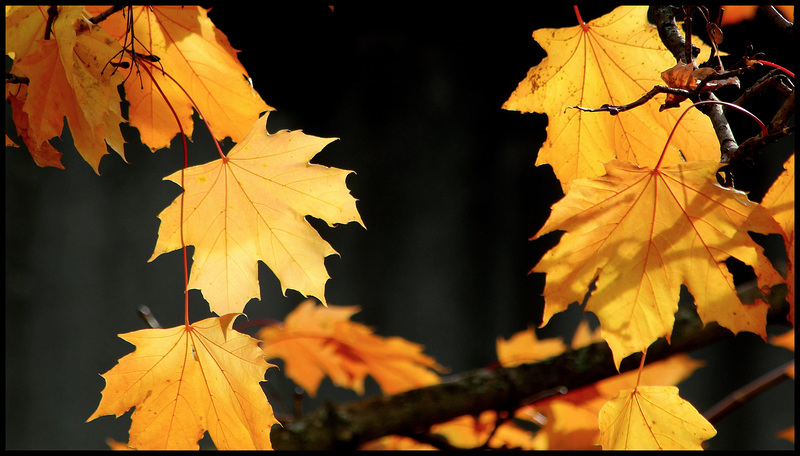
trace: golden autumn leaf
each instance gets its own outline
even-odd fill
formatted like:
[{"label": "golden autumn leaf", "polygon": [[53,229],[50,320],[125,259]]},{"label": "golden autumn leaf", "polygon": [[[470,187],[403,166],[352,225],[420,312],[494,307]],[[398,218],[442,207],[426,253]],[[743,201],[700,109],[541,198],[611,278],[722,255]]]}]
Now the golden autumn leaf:
[{"label": "golden autumn leaf", "polygon": [[[30,127],[29,124],[28,115],[24,110],[24,106],[27,95],[27,85],[22,85],[16,89],[7,98],[12,108],[12,116],[18,134],[21,140],[26,146],[34,161],[39,167],[47,167],[47,166],[65,169],[61,161],[61,157],[63,154],[59,152],[47,141],[38,144],[28,131]],[[7,135],[7,146],[8,144],[8,137]]]},{"label": "golden autumn leaf", "polygon": [[137,347],[134,352],[120,359],[118,364],[104,375],[106,386],[98,408],[87,421],[109,414],[119,416],[134,406],[129,445],[138,449],[197,449],[199,440],[207,429],[217,449],[271,449],[270,436],[271,426],[278,423],[260,385],[269,366],[255,340],[230,328],[238,314],[229,314],[219,318],[210,318],[190,325],[164,329],[147,329],[119,335]]},{"label": "golden autumn leaf", "polygon": [[428,444],[419,442],[414,438],[396,435],[389,435],[370,441],[362,445],[358,449],[362,451],[417,451],[436,450],[436,448]]},{"label": "golden autumn leaf", "polygon": [[542,340],[538,339],[533,328],[528,328],[527,330],[516,333],[508,340],[498,338],[496,342],[496,349],[499,362],[504,366],[511,367],[527,363],[537,362],[563,353],[566,349],[566,347],[560,338],[550,338]]},{"label": "golden autumn leaf", "polygon": [[497,412],[489,410],[483,412],[477,416],[465,415],[446,422],[431,426],[430,432],[444,436],[452,446],[468,449],[479,447],[488,442],[489,448],[502,449],[521,449],[526,450],[533,449],[533,436],[531,432],[520,428],[511,422],[507,421],[497,426]]},{"label": "golden autumn leaf", "polygon": [[618,397],[610,401],[601,409],[599,417],[600,429],[600,445],[607,450],[653,450],[702,449],[702,443],[716,435],[716,430],[691,404],[679,397],[677,387],[669,386],[641,386],[633,390],[622,391]]},{"label": "golden autumn leaf", "polygon": [[286,374],[314,397],[323,378],[328,375],[334,384],[364,394],[364,379],[369,375],[377,382],[385,394],[392,394],[437,383],[440,377],[431,370],[445,370],[430,357],[422,353],[422,346],[398,337],[385,338],[376,335],[366,326],[349,320],[360,309],[355,306],[316,306],[313,300],[306,300],[287,316],[284,325],[264,327],[258,334],[267,359],[280,358],[284,360]]},{"label": "golden autumn leaf", "polygon": [[5,53],[15,60],[32,53],[36,41],[44,39],[49,6],[45,5],[24,5],[14,6],[6,5],[6,9],[5,22],[6,26],[5,35]]},{"label": "golden autumn leaf", "polygon": [[[541,428],[534,439],[533,448],[541,450],[585,450],[596,449],[599,434],[598,423],[598,414],[603,405],[622,389],[630,388],[638,383],[642,385],[676,385],[687,378],[704,363],[680,353],[667,359],[646,365],[639,376],[639,371],[629,371],[568,392],[562,395],[556,395],[540,400],[515,412],[515,417],[537,423]],[[507,343],[498,338],[497,345],[498,359],[503,366],[509,367],[523,363],[536,362],[550,356],[554,356],[566,350],[560,338],[539,340],[530,338],[531,329],[515,334]],[[579,326],[573,339],[572,350],[599,340],[599,330],[590,334],[587,322],[583,320]],[[511,353],[508,346],[512,341],[515,350]]]},{"label": "golden autumn leaf", "polygon": [[786,283],[788,288],[786,298],[790,308],[787,318],[794,326],[795,282],[795,258],[794,254],[795,236],[795,156],[793,153],[785,163],[785,170],[772,185],[762,200],[762,205],[767,208],[781,227],[783,237],[787,255]]},{"label": "golden autumn leaf", "polygon": [[355,203],[346,186],[345,179],[351,171],[311,164],[310,159],[334,139],[310,136],[298,131],[283,130],[273,134],[266,133],[267,113],[253,124],[247,136],[223,158],[178,172],[164,178],[180,184],[182,171],[184,191],[184,220],[181,220],[181,195],[158,216],[161,220],[157,243],[150,262],[161,254],[182,248],[181,228],[186,245],[195,245],[189,287],[201,290],[212,311],[219,315],[241,312],[250,298],[260,298],[257,263],[260,259],[275,273],[283,289],[292,288],[308,296],[313,295],[325,303],[324,286],[329,277],[324,264],[324,257],[337,253],[304,218],[308,215],[322,219],[331,226],[355,221],[363,225]]},{"label": "golden autumn leaf", "polygon": [[[595,449],[599,438],[598,415],[604,404],[623,389],[630,388],[637,383],[638,371],[630,371],[600,381],[588,386],[569,391],[565,394],[551,397],[519,410],[515,415],[519,418],[537,421],[543,426],[538,432],[540,438],[546,437],[547,449],[554,450],[582,450]],[[698,368],[704,366],[704,362],[695,360],[684,354],[679,354],[664,360],[648,364],[643,369],[639,381],[641,386],[660,385],[676,385],[687,378]],[[534,419],[537,415],[544,417],[544,422]]]},{"label": "golden autumn leaf", "polygon": [[[197,6],[166,5],[162,6],[133,6],[133,27],[136,40],[134,51],[158,56],[160,65],[152,68],[151,73],[178,116],[186,134],[190,139],[193,131],[192,113],[194,108],[182,89],[161,73],[161,67],[183,87],[210,124],[218,140],[231,137],[234,142],[241,141],[262,112],[271,109],[250,84],[247,72],[238,60],[238,51],[232,48],[226,36],[212,24],[205,9]],[[154,150],[166,147],[179,131],[172,112],[150,78],[142,72],[141,77],[130,76],[125,83],[125,99],[130,102],[129,112],[130,124],[139,130],[142,141]],[[128,19],[118,12],[101,22],[101,26],[122,44],[125,40]],[[95,15],[106,10],[108,6],[89,6],[86,10]]]},{"label": "golden autumn leaf", "polygon": [[[655,27],[646,22],[647,6],[623,6],[602,17],[581,25],[558,29],[540,29],[533,32],[533,37],[548,54],[526,77],[503,105],[504,109],[525,112],[540,112],[548,115],[547,138],[538,153],[536,165],[550,164],[563,187],[571,179],[603,175],[603,164],[615,158],[643,166],[654,167],[680,114],[674,110],[659,112],[658,97],[641,106],[614,116],[571,109],[564,111],[567,106],[599,107],[605,104],[620,105],[633,102],[660,83],[660,71],[675,65],[675,59],[662,43]],[[668,148],[663,164],[667,165],[702,159],[719,159],[719,151],[706,145],[718,143],[710,120],[700,112],[690,111],[680,124]],[[703,56],[711,50],[701,45]]]},{"label": "golden autumn leaf", "polygon": [[99,175],[99,161],[107,153],[107,144],[124,159],[124,142],[119,126],[123,121],[117,87],[122,81],[121,75],[103,71],[104,66],[121,46],[99,27],[88,22],[82,7],[59,6],[59,15],[52,27],[53,40],[35,39],[31,44],[23,41],[24,37],[30,37],[32,29],[37,33],[44,29],[47,17],[43,7],[26,6],[12,8],[6,15],[7,34],[12,36],[11,49],[7,43],[6,52],[16,56],[11,73],[30,78],[25,96],[16,91],[10,91],[22,105],[22,114],[14,113],[15,120],[27,115],[27,128],[20,135],[28,138],[26,142],[38,164],[60,165],[60,161],[54,162],[55,155],[46,141],[61,135],[65,116],[77,150]]},{"label": "golden autumn leaf", "polygon": [[565,197],[553,206],[552,214],[537,236],[557,230],[566,231],[557,246],[546,253],[531,272],[546,272],[544,326],[555,313],[565,310],[572,302],[581,302],[595,278],[596,286],[585,309],[596,314],[601,323],[603,337],[610,344],[617,367],[624,357],[647,348],[654,340],[671,335],[681,285],[685,284],[694,298],[698,313],[703,322],[715,321],[734,332],[749,331],[765,337],[765,319],[768,306],[762,302],[745,306],[738,298],[731,274],[723,262],[730,256],[754,267],[762,289],[783,281],[747,232],[773,233],[780,229],[762,206],[748,201],[744,193],[719,186],[714,177],[721,164],[711,161],[699,161],[653,169],[641,168],[625,162],[613,161],[606,165],[607,174],[600,177],[571,181]]},{"label": "golden autumn leaf", "polygon": [[599,330],[599,327],[592,331],[587,321],[585,319],[581,321],[572,337],[570,345],[571,349],[578,349],[603,340]]}]

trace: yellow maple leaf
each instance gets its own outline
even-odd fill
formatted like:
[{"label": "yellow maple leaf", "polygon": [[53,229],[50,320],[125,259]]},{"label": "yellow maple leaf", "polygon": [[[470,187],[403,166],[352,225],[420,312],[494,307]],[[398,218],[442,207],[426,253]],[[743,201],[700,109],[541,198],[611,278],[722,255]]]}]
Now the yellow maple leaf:
[{"label": "yellow maple leaf", "polygon": [[[105,64],[121,46],[99,27],[88,22],[82,7],[59,7],[59,16],[52,26],[53,40],[35,39],[31,45],[14,38],[13,48],[6,50],[15,54],[12,73],[30,78],[22,109],[27,116],[26,144],[35,148],[31,152],[34,157],[53,156],[44,144],[50,139],[61,135],[65,116],[77,150],[98,174],[100,160],[107,152],[107,144],[124,159],[124,142],[119,126],[124,120],[121,115],[117,87],[122,81],[121,75],[102,71]],[[40,7],[29,7],[11,10],[10,16],[19,22],[13,23],[12,36],[29,36],[30,29],[39,32],[43,27]],[[7,11],[7,28],[9,25],[9,15]]]},{"label": "yellow maple leaf", "polygon": [[157,244],[150,262],[161,254],[182,248],[181,229],[186,245],[195,245],[189,287],[201,290],[212,311],[219,315],[241,312],[250,298],[260,298],[257,263],[260,259],[275,273],[284,292],[289,287],[309,296],[313,295],[325,303],[324,286],[329,277],[324,264],[324,257],[337,253],[304,218],[307,214],[324,220],[331,226],[355,221],[363,225],[355,203],[346,186],[345,179],[351,171],[309,163],[310,159],[334,139],[314,137],[298,131],[283,130],[273,134],[266,133],[267,113],[254,123],[246,137],[223,158],[178,172],[164,178],[180,184],[182,171],[185,193],[184,220],[181,220],[181,195],[162,212]]},{"label": "yellow maple leaf", "polygon": [[287,316],[284,325],[264,327],[257,336],[263,341],[262,347],[268,359],[279,358],[284,359],[286,374],[314,397],[323,378],[328,375],[335,385],[354,390],[359,394],[364,394],[364,381],[367,375],[372,376],[385,394],[392,394],[437,383],[440,377],[430,369],[445,370],[430,357],[422,353],[422,347],[399,337],[384,338],[376,335],[366,326],[349,320],[351,316],[360,310],[355,306],[316,306],[313,300],[306,300]]},{"label": "yellow maple leaf", "polygon": [[[540,422],[542,428],[537,432],[546,437],[548,450],[578,450],[595,449],[599,437],[598,414],[604,404],[623,389],[629,388],[639,382],[641,386],[662,385],[676,385],[687,378],[698,368],[705,364],[701,361],[695,360],[684,354],[678,354],[667,359],[646,365],[639,376],[639,370],[626,372],[600,381],[588,386],[569,391],[565,394],[551,397],[519,410],[515,415],[520,418]],[[531,419],[539,414],[544,417],[544,421]]]},{"label": "yellow maple leaf", "polygon": [[787,318],[794,326],[795,268],[794,246],[795,242],[795,156],[793,153],[785,163],[785,170],[772,185],[762,200],[762,205],[767,208],[781,227],[787,255],[786,283],[788,288],[786,298],[790,308]]},{"label": "yellow maple leaf", "polygon": [[[537,401],[532,405],[520,408],[515,413],[516,418],[534,422],[541,427],[531,445],[535,450],[595,450],[599,434],[598,425],[598,414],[603,405],[622,389],[629,388],[638,383],[642,385],[676,385],[687,378],[704,363],[683,354],[678,354],[667,359],[646,365],[640,375],[638,370],[616,375],[584,387],[571,390],[562,395],[556,395]],[[498,359],[503,366],[509,367],[523,363],[536,362],[567,350],[560,338],[537,340],[531,329],[514,334],[508,342],[498,339],[497,344]],[[571,347],[575,349],[599,340],[599,331],[590,332],[587,322],[583,320],[577,329]]]},{"label": "yellow maple leaf", "polygon": [[48,15],[47,11],[50,6],[42,5],[26,5],[14,6],[6,5],[6,13],[5,22],[6,26],[5,37],[5,50],[7,55],[16,60],[33,52],[33,47],[36,41],[44,38]]},{"label": "yellow maple leaf", "polygon": [[219,318],[210,318],[190,325],[164,329],[147,329],[119,335],[137,347],[134,352],[120,359],[118,364],[104,375],[106,386],[98,408],[87,421],[109,414],[119,416],[134,406],[129,445],[138,449],[197,449],[199,440],[207,429],[218,449],[271,449],[270,434],[272,425],[277,423],[261,386],[268,365],[255,339],[230,329],[238,314],[229,314]]},{"label": "yellow maple leaf", "polygon": [[675,386],[640,386],[633,390],[621,391],[618,397],[610,401],[601,409],[599,417],[600,429],[600,445],[607,450],[684,449],[701,450],[703,442],[716,435],[716,430],[691,404],[681,398]]},{"label": "yellow maple leaf", "polygon": [[[212,24],[206,9],[197,6],[166,5],[162,6],[133,6],[133,34],[138,41],[134,45],[135,52],[156,55],[160,60],[151,73],[178,116],[186,134],[190,139],[193,131],[192,113],[193,107],[183,90],[161,73],[161,67],[183,87],[210,124],[218,140],[230,137],[237,143],[247,134],[248,129],[263,111],[272,110],[252,87],[247,72],[238,60],[238,51],[232,48],[226,36]],[[130,124],[139,130],[142,141],[154,150],[166,147],[179,131],[172,112],[150,78],[142,73],[141,77],[129,77],[125,83],[125,97],[130,103],[129,112]],[[121,43],[125,43],[128,18],[121,13],[115,13],[99,24]],[[108,6],[89,6],[86,10],[95,15],[106,10]]]},{"label": "yellow maple leaf", "polygon": [[548,251],[532,272],[546,272],[544,326],[555,313],[565,310],[572,302],[581,302],[596,277],[596,289],[589,298],[586,310],[596,314],[601,323],[602,333],[612,350],[616,365],[626,356],[645,349],[658,338],[671,335],[681,284],[685,284],[694,298],[698,313],[703,322],[716,321],[735,333],[749,331],[765,337],[765,319],[768,306],[762,302],[746,306],[740,302],[730,273],[723,262],[730,256],[754,267],[763,288],[783,281],[763,254],[763,250],[746,232],[776,233],[779,228],[763,207],[748,201],[744,193],[721,187],[716,183],[715,174],[721,164],[711,161],[698,161],[655,169],[641,168],[625,162],[613,161],[606,165],[607,175],[572,181],[564,198],[553,206],[552,214],[537,236],[557,230],[566,231],[557,246]]},{"label": "yellow maple leaf", "polygon": [[[616,158],[642,166],[655,166],[671,131],[681,113],[674,110],[659,112],[660,102],[653,100],[632,110],[614,116],[571,109],[564,111],[567,106],[599,107],[605,104],[620,105],[633,102],[657,85],[661,85],[660,72],[675,65],[675,59],[660,41],[656,28],[646,22],[647,6],[623,6],[602,17],[579,26],[557,29],[540,29],[533,32],[533,37],[549,55],[531,70],[503,106],[504,109],[526,112],[540,112],[548,114],[547,139],[538,153],[536,165],[550,164],[563,187],[571,179],[603,175],[603,163]],[[680,124],[670,144],[663,163],[667,165],[701,159],[719,159],[719,151],[706,145],[718,143],[711,122],[706,116],[696,111],[690,111]],[[709,48],[701,44],[705,56]]]}]

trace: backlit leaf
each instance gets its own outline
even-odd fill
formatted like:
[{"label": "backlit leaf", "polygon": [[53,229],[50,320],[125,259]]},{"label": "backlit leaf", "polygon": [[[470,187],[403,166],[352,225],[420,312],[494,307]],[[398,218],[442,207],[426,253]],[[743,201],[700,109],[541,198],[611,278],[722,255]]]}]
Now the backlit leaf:
[{"label": "backlit leaf", "polygon": [[[247,136],[222,159],[186,169],[184,173],[185,204],[182,221],[180,196],[159,215],[161,222],[156,246],[150,262],[161,254],[182,248],[181,228],[186,245],[195,245],[189,287],[201,290],[212,311],[220,315],[242,311],[249,299],[260,297],[257,262],[262,261],[275,273],[283,289],[292,288],[306,295],[313,295],[325,303],[324,286],[329,277],[324,264],[324,257],[337,253],[304,218],[309,215],[322,219],[330,225],[355,221],[362,224],[355,203],[344,182],[350,171],[308,163],[332,139],[310,136],[298,131],[280,131],[274,134],[266,133],[266,113],[252,127]],[[182,170],[164,178],[180,184]]]},{"label": "backlit leaf", "polygon": [[[178,116],[186,134],[191,138],[193,129],[192,114],[192,99],[212,127],[214,133],[219,141],[229,136],[235,142],[241,141],[262,112],[271,109],[251,86],[247,72],[238,60],[238,51],[231,47],[226,36],[212,24],[206,10],[198,6],[163,5],[159,6],[133,6],[134,34],[137,40],[133,51],[158,56],[160,65],[152,66],[151,73]],[[132,75],[125,83],[125,97],[130,103],[129,112],[130,124],[139,130],[142,141],[154,150],[166,147],[179,131],[171,110],[151,79],[142,72],[141,76]],[[115,13],[101,23],[102,27],[121,43],[125,40],[127,18],[120,13]],[[107,6],[89,6],[86,11],[94,15],[106,10]],[[183,89],[161,73],[162,67]]]},{"label": "backlit leaf", "polygon": [[703,442],[716,435],[716,430],[691,404],[679,397],[677,388],[672,386],[641,386],[633,390],[622,391],[619,396],[609,402],[601,409],[599,417],[600,429],[600,443],[604,450],[673,450],[682,449],[701,450]]},{"label": "backlit leaf", "polygon": [[542,340],[537,338],[534,328],[528,328],[527,330],[514,334],[508,341],[498,337],[496,343],[496,347],[498,359],[501,365],[508,367],[516,366],[521,364],[537,362],[551,357],[559,355],[565,351],[566,347],[560,338],[550,338]]},{"label": "backlit leaf", "polygon": [[498,424],[497,411],[483,411],[479,416],[462,416],[444,423],[437,424],[431,427],[431,432],[445,437],[451,445],[461,448],[469,449],[479,447],[488,442],[488,447],[498,449],[521,449],[526,450],[533,449],[533,437],[532,433],[519,427],[508,421]]},{"label": "backlit leaf", "polygon": [[[675,110],[659,111],[663,98],[658,96],[641,106],[614,116],[604,113],[593,113],[564,108],[571,106],[597,108],[605,104],[620,105],[633,102],[657,85],[661,85],[660,72],[675,65],[675,59],[662,43],[654,26],[647,23],[647,6],[623,6],[602,17],[581,25],[558,29],[540,29],[533,32],[533,37],[548,54],[526,77],[503,105],[504,109],[526,112],[540,112],[548,115],[547,138],[538,153],[536,165],[550,164],[563,187],[571,179],[603,175],[603,164],[615,158],[643,166],[654,167],[680,113]],[[680,124],[670,144],[663,164],[672,164],[701,159],[719,159],[718,148],[707,145],[718,143],[710,120],[700,112],[690,111]],[[708,55],[709,48],[700,44],[704,55]]]},{"label": "backlit leaf", "polygon": [[237,314],[231,314],[218,318],[210,318],[193,324],[166,329],[147,329],[119,335],[137,347],[134,352],[120,359],[118,364],[104,375],[106,384],[100,404],[89,420],[108,414],[119,416],[134,406],[129,445],[138,449],[197,449],[199,440],[207,429],[218,449],[271,449],[270,434],[272,425],[277,423],[260,384],[269,365],[254,339],[230,329]]},{"label": "backlit leaf", "polygon": [[282,358],[286,365],[286,374],[307,391],[313,397],[326,374],[336,385],[353,390],[360,394],[364,394],[364,380],[368,374],[378,383],[385,394],[392,394],[437,383],[440,377],[432,370],[445,370],[430,357],[422,353],[422,347],[398,337],[385,338],[376,335],[366,326],[349,320],[359,309],[354,306],[334,306],[326,307],[316,306],[312,300],[305,300],[287,317],[284,325],[264,327],[257,336],[263,341],[262,347],[268,359]]},{"label": "backlit leaf", "polygon": [[[536,435],[534,448],[542,450],[589,450],[596,449],[599,436],[598,423],[598,414],[603,405],[621,390],[633,387],[638,381],[640,385],[676,385],[687,378],[705,363],[691,359],[688,355],[678,354],[657,362],[647,364],[642,371],[631,371],[613,376],[584,387],[570,390],[564,394],[556,394],[537,401],[531,405],[520,408],[515,413],[516,418],[534,422],[541,427]],[[498,359],[503,366],[508,367],[527,362],[535,362],[543,359],[542,353],[549,354],[543,358],[558,354],[556,347],[564,348],[560,338],[555,338],[540,340],[530,340],[531,329],[515,334],[507,343],[498,338]],[[598,340],[599,330],[590,335],[585,319],[580,324],[572,343],[572,348],[576,349]],[[513,357],[508,356],[507,344],[514,342]]]},{"label": "backlit leaf", "polygon": [[734,332],[749,331],[765,337],[765,317],[768,306],[762,302],[745,306],[738,298],[732,276],[723,262],[730,256],[754,267],[763,288],[783,281],[762,253],[763,249],[750,238],[746,231],[769,233],[780,229],[762,207],[748,201],[744,192],[719,187],[714,176],[721,164],[710,161],[699,161],[654,169],[640,168],[625,162],[613,161],[606,165],[607,175],[570,182],[566,196],[553,206],[552,214],[538,235],[557,230],[566,231],[557,246],[548,251],[532,272],[546,272],[544,326],[555,313],[563,311],[573,302],[581,302],[595,278],[596,287],[588,301],[586,310],[595,313],[601,322],[602,333],[612,350],[617,365],[628,355],[645,349],[658,338],[670,336],[682,283],[694,297],[698,313],[704,323],[715,321]]},{"label": "backlit leaf", "polygon": [[794,253],[795,237],[795,156],[793,153],[785,164],[785,170],[772,185],[762,201],[762,205],[767,208],[781,227],[787,255],[787,263],[786,282],[788,288],[786,298],[790,308],[787,318],[794,326],[795,282],[795,257]]},{"label": "backlit leaf", "polygon": [[[109,35],[98,26],[90,24],[81,7],[62,6],[52,28],[53,40],[38,39],[31,43],[12,43],[15,60],[11,71],[18,76],[26,76],[31,80],[23,97],[19,91],[10,91],[22,105],[23,114],[15,113],[14,118],[27,115],[27,126],[20,135],[28,138],[26,142],[37,162],[59,166],[53,160],[56,156],[46,141],[61,135],[66,117],[77,150],[98,174],[100,160],[107,153],[107,144],[124,159],[124,142],[119,126],[123,121],[117,87],[122,81],[122,76],[102,71],[105,64],[120,47]],[[25,15],[12,8],[11,17],[21,21],[13,24],[12,35],[26,35],[29,30],[41,31],[46,20],[39,6],[18,7]]]}]

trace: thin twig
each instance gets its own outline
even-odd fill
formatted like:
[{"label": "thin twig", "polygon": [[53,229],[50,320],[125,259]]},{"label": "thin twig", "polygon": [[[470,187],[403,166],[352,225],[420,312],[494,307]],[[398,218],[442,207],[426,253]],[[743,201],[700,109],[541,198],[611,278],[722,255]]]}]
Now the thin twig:
[{"label": "thin twig", "polygon": [[793,365],[795,361],[791,361],[783,365],[749,383],[743,387],[733,392],[706,412],[704,416],[710,423],[715,423],[759,394],[768,390],[774,386],[787,379],[791,378],[787,373],[787,369]]},{"label": "thin twig", "polygon": [[56,5],[52,5],[47,9],[48,17],[45,30],[44,40],[49,40],[52,32],[52,28],[54,22],[58,16],[58,8]]},{"label": "thin twig", "polygon": [[121,10],[127,6],[123,5],[117,5],[111,7],[107,10],[101,13],[96,16],[89,19],[90,23],[97,24],[108,18],[111,15]]},{"label": "thin twig", "polygon": [[158,329],[163,328],[160,324],[155,318],[151,312],[148,306],[142,305],[138,308],[137,314],[151,327],[149,328]]},{"label": "thin twig", "polygon": [[[612,115],[616,115],[620,113],[642,105],[659,93],[666,93],[686,97],[688,98],[693,95],[692,91],[664,86],[659,85],[650,90],[639,99],[629,104],[616,106],[607,104],[605,104],[598,108],[589,108],[578,106],[568,106],[564,109],[576,109],[587,112],[608,112]],[[664,110],[666,105],[662,105],[660,110]]]},{"label": "thin twig", "polygon": [[[678,8],[659,6],[651,6],[648,14],[652,16],[657,27],[661,40],[679,62],[692,62],[693,58],[687,58],[685,54],[685,41],[675,22],[675,14]],[[711,120],[720,145],[721,162],[728,161],[738,148],[738,144],[734,138],[722,107],[718,105],[713,105],[703,112],[707,114]],[[706,99],[713,101],[718,99],[712,94],[708,94]]]},{"label": "thin twig", "polygon": [[755,153],[765,145],[776,141],[795,132],[795,125],[786,126],[794,113],[794,105],[795,95],[794,90],[787,98],[781,107],[776,113],[770,123],[767,127],[768,135],[760,134],[749,138],[742,143],[731,157],[732,161],[738,160],[751,161]]},{"label": "thin twig", "polygon": [[29,84],[31,80],[27,77],[14,75],[14,74],[6,72],[6,81],[7,83],[18,84]]},{"label": "thin twig", "polygon": [[[512,414],[506,411],[496,411],[495,413],[496,417],[494,425],[487,438],[482,446],[477,449],[482,450],[486,450],[491,448],[489,444],[492,439],[495,435],[500,427],[509,421],[513,418]],[[475,417],[476,421],[478,420],[478,417]]]}]

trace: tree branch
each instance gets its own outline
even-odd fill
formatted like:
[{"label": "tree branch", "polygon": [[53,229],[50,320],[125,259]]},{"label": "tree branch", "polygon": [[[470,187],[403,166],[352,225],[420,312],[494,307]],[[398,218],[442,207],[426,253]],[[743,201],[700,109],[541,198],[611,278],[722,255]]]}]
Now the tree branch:
[{"label": "tree branch", "polygon": [[[651,6],[648,11],[648,15],[657,28],[661,39],[665,46],[673,54],[677,61],[686,63],[693,62],[694,58],[687,58],[685,48],[685,41],[677,26],[675,15],[681,9],[670,6]],[[711,120],[720,145],[721,162],[729,162],[731,156],[735,154],[738,147],[721,105],[710,105],[706,110],[702,110]],[[717,100],[716,95],[708,94],[707,100]]]},{"label": "tree branch", "polygon": [[675,19],[676,13],[681,9],[670,5],[651,6],[648,10],[648,20],[652,23],[656,25],[661,40],[667,48],[675,57],[677,62],[690,63],[692,59],[686,57],[685,46],[685,41]]},{"label": "tree branch", "polygon": [[[390,396],[380,396],[345,404],[328,404],[301,419],[273,427],[271,437],[275,450],[321,450],[356,449],[366,442],[388,435],[397,434],[411,436],[424,434],[430,426],[464,415],[477,414],[486,410],[513,411],[541,392],[561,387],[576,389],[617,374],[611,352],[604,341],[533,364],[528,364],[510,368],[480,369],[443,383]],[[671,345],[661,339],[648,348],[647,363],[652,362],[708,345],[731,336],[731,332],[713,323],[704,326],[693,309],[678,310]],[[638,368],[640,355],[634,355],[623,361],[620,372]],[[783,315],[784,324],[786,307],[780,309]]]},{"label": "tree branch", "polygon": [[792,378],[788,373],[788,369],[794,365],[794,361],[789,362],[754,380],[743,387],[730,394],[726,398],[704,413],[704,417],[711,423],[715,423],[756,396],[770,389],[785,380]]},{"label": "tree branch", "polygon": [[794,108],[795,94],[793,90],[776,113],[767,128],[769,134],[766,137],[761,134],[749,138],[742,143],[731,157],[731,161],[750,161],[758,150],[759,150],[765,145],[778,140],[793,133],[795,129],[794,125],[787,127],[787,124],[794,113]]},{"label": "tree branch", "polygon": [[787,97],[793,92],[794,87],[792,83],[782,71],[777,69],[774,69],[762,77],[751,86],[745,89],[743,93],[732,103],[742,107],[753,99],[762,96],[768,90],[774,90],[782,96]]},{"label": "tree branch", "polygon": [[103,12],[94,17],[90,18],[89,21],[94,24],[98,24],[107,18],[111,15],[127,7],[124,5],[115,5]]},{"label": "tree branch", "polygon": [[760,9],[765,12],[768,17],[777,25],[780,30],[786,33],[793,39],[794,35],[793,23],[787,20],[774,6],[770,5],[761,5]]}]

